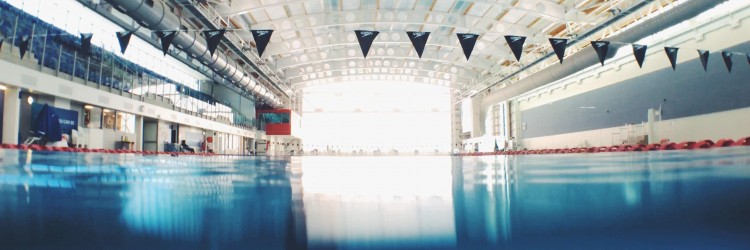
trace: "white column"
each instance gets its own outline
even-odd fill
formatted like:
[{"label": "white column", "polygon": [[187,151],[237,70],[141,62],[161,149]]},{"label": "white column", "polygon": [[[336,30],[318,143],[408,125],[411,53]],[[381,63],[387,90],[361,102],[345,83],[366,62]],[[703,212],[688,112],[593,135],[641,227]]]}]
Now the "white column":
[{"label": "white column", "polygon": [[7,86],[5,92],[4,103],[3,116],[3,120],[2,143],[17,144],[19,139],[19,126],[20,114],[21,100],[19,99],[20,89],[16,87]]},{"label": "white column", "polygon": [[655,129],[656,117],[656,111],[653,109],[648,109],[647,114],[647,122],[648,120],[647,127],[647,133],[648,139],[647,143],[651,144],[653,143],[657,143],[659,140],[656,133]]},{"label": "white column", "polygon": [[138,150],[138,151],[142,150],[144,130],[144,121],[143,116],[139,115],[136,115],[135,126],[135,132],[136,136],[135,141],[135,148],[132,150]]}]

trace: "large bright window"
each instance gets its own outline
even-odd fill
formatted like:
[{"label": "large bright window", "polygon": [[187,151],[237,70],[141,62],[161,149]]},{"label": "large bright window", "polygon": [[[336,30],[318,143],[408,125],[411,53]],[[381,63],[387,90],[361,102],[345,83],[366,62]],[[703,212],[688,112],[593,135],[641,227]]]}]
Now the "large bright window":
[{"label": "large bright window", "polygon": [[376,82],[354,82],[307,87],[304,91],[303,118],[302,127],[304,132],[303,137],[306,146],[305,150],[334,150],[343,152],[380,150],[384,152],[395,150],[402,152],[433,152],[437,150],[445,152],[450,150],[450,92],[449,88],[418,83],[400,82]]}]

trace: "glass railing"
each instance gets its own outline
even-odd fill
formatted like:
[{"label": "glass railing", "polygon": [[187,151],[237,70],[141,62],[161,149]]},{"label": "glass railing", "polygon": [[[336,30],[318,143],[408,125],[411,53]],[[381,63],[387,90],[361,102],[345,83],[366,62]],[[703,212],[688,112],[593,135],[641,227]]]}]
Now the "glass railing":
[{"label": "glass railing", "polygon": [[[0,0],[0,33],[5,38],[0,49],[0,58],[46,73],[94,88],[171,109],[205,119],[216,121],[249,130],[255,129],[255,119],[250,119],[240,115],[229,107],[217,102],[211,97],[186,86],[198,85],[194,82],[180,82],[164,77],[142,66],[138,65],[96,45],[92,45],[90,51],[82,51],[79,37],[40,20]],[[22,45],[27,48],[22,59],[20,55]]]}]

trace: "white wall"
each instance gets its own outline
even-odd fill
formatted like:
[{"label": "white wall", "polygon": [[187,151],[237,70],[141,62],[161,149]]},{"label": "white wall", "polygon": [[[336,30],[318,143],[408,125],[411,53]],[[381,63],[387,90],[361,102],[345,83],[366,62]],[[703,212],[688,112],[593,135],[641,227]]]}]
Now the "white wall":
[{"label": "white wall", "polygon": [[[662,49],[665,45],[682,48],[679,54],[677,64],[699,58],[695,49],[706,49],[712,51],[717,51],[748,42],[747,37],[736,34],[750,34],[750,9],[747,2],[735,1],[743,5],[729,11],[733,12],[709,16],[705,14],[678,25],[666,32],[655,34],[637,43],[650,45],[643,68],[639,68],[634,61],[631,49],[627,45],[613,58],[607,61],[603,67],[598,64],[581,71],[575,75],[532,91],[515,98],[513,101],[521,111],[533,108],[614,84],[646,74],[671,67]],[[730,138],[735,139],[750,135],[747,129],[750,119],[750,109],[742,109],[657,122],[654,126],[657,138],[652,138],[652,142],[667,139],[675,142],[690,140]],[[547,148],[565,148],[587,146],[606,146],[621,143],[622,134],[631,129],[624,126],[520,140],[520,148],[536,149]],[[744,67],[745,58],[735,56],[735,67]],[[523,138],[523,124],[516,124]],[[643,110],[643,121],[647,121],[647,110]],[[490,108],[482,106],[484,111]]]}]

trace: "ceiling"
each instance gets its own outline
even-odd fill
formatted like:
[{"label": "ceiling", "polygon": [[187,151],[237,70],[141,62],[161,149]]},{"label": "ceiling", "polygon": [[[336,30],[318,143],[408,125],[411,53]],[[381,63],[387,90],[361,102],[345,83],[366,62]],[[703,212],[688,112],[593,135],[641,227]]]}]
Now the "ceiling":
[{"label": "ceiling", "polygon": [[[291,91],[313,85],[352,80],[401,80],[449,86],[465,94],[496,85],[498,80],[519,70],[524,65],[540,59],[552,50],[547,39],[553,37],[575,39],[632,6],[645,1],[653,2],[650,8],[625,18],[614,27],[609,27],[595,38],[579,38],[596,40],[677,0],[415,0],[212,0],[200,5],[210,13],[224,20],[226,28],[235,30],[233,35],[251,47],[255,44],[249,29],[271,29],[275,30],[262,58],[267,67]],[[380,31],[366,59],[362,55],[354,31],[359,29]],[[466,60],[455,33],[475,33],[480,35],[470,59]],[[405,31],[431,32],[422,58],[418,57]],[[517,62],[505,40],[504,35],[527,36],[521,61]],[[578,47],[568,48],[568,56],[588,44],[580,42]]]}]

